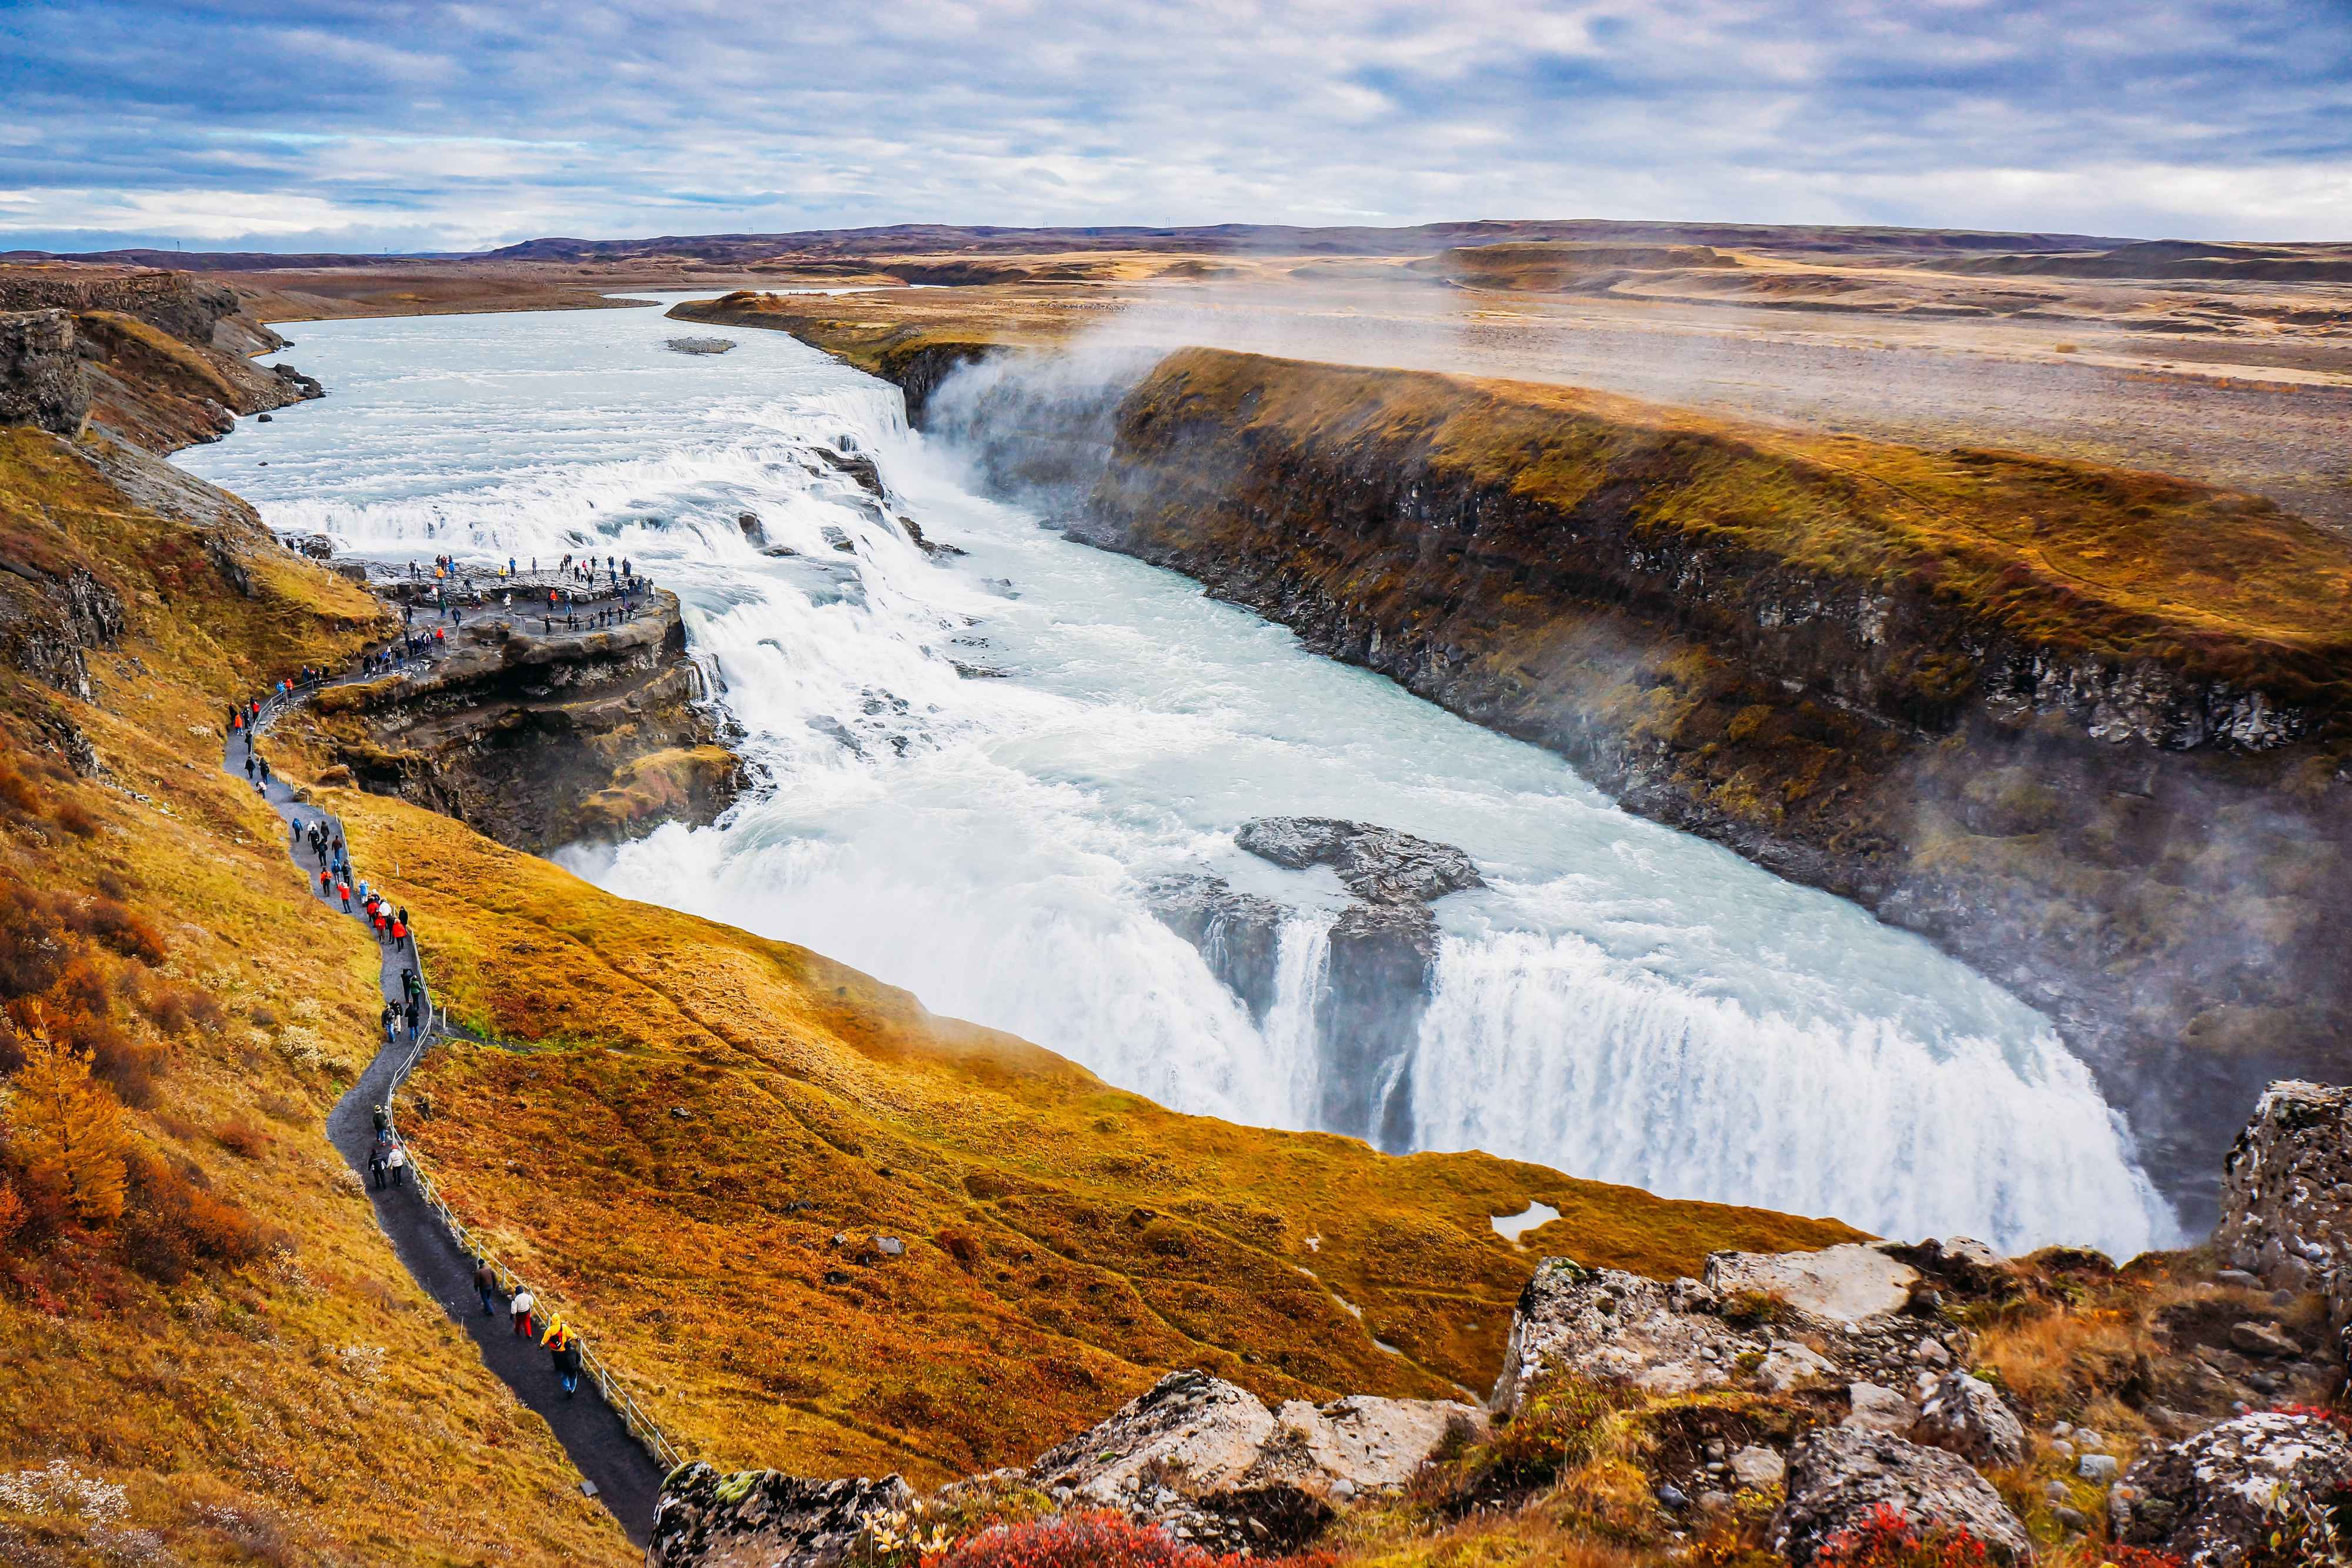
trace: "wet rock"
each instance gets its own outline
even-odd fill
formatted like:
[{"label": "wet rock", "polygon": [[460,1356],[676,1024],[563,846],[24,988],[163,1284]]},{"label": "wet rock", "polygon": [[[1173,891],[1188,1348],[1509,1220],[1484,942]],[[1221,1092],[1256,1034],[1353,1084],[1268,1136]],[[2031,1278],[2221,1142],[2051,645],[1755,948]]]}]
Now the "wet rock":
[{"label": "wet rock", "polygon": [[1883,1433],[1829,1427],[1809,1433],[1790,1453],[1787,1499],[1768,1530],[1769,1548],[1804,1568],[1832,1536],[1864,1523],[1878,1508],[1893,1507],[1922,1531],[1964,1531],[1982,1543],[1995,1563],[2016,1564],[2031,1558],[2030,1542],[2021,1522],[1985,1479],[1956,1456]]},{"label": "wet rock", "polygon": [[844,455],[821,447],[814,449],[814,455],[836,471],[847,476],[861,488],[878,499],[885,497],[885,489],[875,459],[861,454]]},{"label": "wet rock", "polygon": [[1318,1406],[1294,1400],[1271,1412],[1254,1394],[1196,1371],[1173,1373],[1097,1427],[1040,1456],[1028,1472],[1030,1483],[1072,1508],[1112,1508],[1213,1551],[1285,1551],[1313,1535],[1335,1507],[1367,1492],[1399,1488],[1452,1432],[1483,1430],[1484,1414],[1459,1404],[1354,1397]]},{"label": "wet rock", "polygon": [[2024,1435],[2021,1424],[1990,1385],[1959,1371],[1938,1378],[1923,1399],[1918,1420],[1908,1434],[1912,1441],[1952,1452],[1979,1469],[2001,1468],[2021,1462],[2024,1450]]},{"label": "wet rock", "polygon": [[2156,1547],[2180,1558],[2192,1568],[2232,1568],[2277,1524],[2266,1509],[2287,1484],[2309,1507],[2325,1507],[2352,1475],[2352,1439],[2322,1416],[2281,1412],[2258,1412],[2239,1416],[2139,1461],[2123,1479],[2139,1497],[2126,1540],[2135,1544]]},{"label": "wet rock", "polygon": [[723,354],[738,345],[733,340],[716,338],[675,338],[667,340],[667,347],[670,351],[697,356]]},{"label": "wet rock", "polygon": [[1243,850],[1294,870],[1318,864],[1332,865],[1343,885],[1359,898],[1373,904],[1424,903],[1455,891],[1485,885],[1469,856],[1458,849],[1386,828],[1327,818],[1268,818],[1248,821],[1235,833],[1235,843]]},{"label": "wet rock", "polygon": [[914,1497],[900,1477],[815,1480],[763,1470],[723,1474],[698,1460],[682,1467],[665,1480],[656,1506],[646,1558],[647,1568],[826,1568],[852,1561],[871,1516],[907,1511]]},{"label": "wet rock", "polygon": [[1201,951],[1213,974],[1242,999],[1260,1024],[1274,1002],[1280,928],[1290,912],[1273,900],[1233,890],[1223,879],[1197,876],[1164,878],[1147,888],[1146,902],[1156,916]]},{"label": "wet rock", "polygon": [[768,544],[761,519],[755,512],[745,511],[738,515],[737,522],[740,534],[747,543],[757,549],[765,549]]}]

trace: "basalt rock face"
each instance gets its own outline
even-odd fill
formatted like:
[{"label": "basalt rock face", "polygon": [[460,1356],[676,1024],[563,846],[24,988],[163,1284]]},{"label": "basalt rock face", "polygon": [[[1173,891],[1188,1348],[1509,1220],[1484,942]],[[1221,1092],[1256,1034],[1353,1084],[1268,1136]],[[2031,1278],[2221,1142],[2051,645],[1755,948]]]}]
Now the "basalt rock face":
[{"label": "basalt rock face", "polygon": [[[1412,1066],[1437,942],[1435,920],[1426,904],[1451,892],[1485,885],[1469,857],[1458,849],[1382,827],[1328,818],[1271,818],[1251,821],[1235,832],[1236,847],[1290,870],[1328,864],[1356,900],[1330,924],[1314,1021],[1319,1061],[1318,1127],[1359,1136],[1394,1152],[1412,1146]],[[1201,950],[1213,973],[1238,995],[1262,1024],[1275,1004],[1281,933],[1292,912],[1276,900],[1234,890],[1222,878],[1173,876],[1153,887],[1150,903],[1160,918]]]},{"label": "basalt rock face", "polygon": [[149,450],[160,453],[217,439],[234,427],[236,418],[324,395],[320,382],[285,366],[264,370],[248,357],[284,347],[286,340],[242,313],[235,291],[182,272],[0,266],[0,311],[63,310],[71,316],[84,408],[97,423]]},{"label": "basalt rock face", "polygon": [[71,317],[60,309],[0,313],[0,425],[31,425],[68,438],[79,434],[89,408],[89,390],[76,350]]},{"label": "basalt rock face", "polygon": [[1075,537],[1173,568],[1296,630],[1308,646],[1376,670],[1470,719],[1559,750],[1631,810],[1723,842],[1779,873],[1836,892],[1930,937],[2052,1015],[2139,1134],[2144,1160],[2193,1225],[2215,1212],[2211,1171],[2261,1085],[2287,1073],[2352,1077],[2352,990],[2338,955],[2352,928],[2352,879],[2334,869],[2352,835],[2351,644],[2319,612],[2352,590],[2352,550],[2262,502],[2166,479],[2000,452],[1933,454],[1748,431],[1593,394],[1189,350],[1167,356],[1118,407],[1110,453]]},{"label": "basalt rock face", "polygon": [[450,653],[427,669],[324,691],[312,703],[331,763],[348,767],[359,787],[415,800],[517,848],[541,852],[575,841],[613,841],[672,819],[708,822],[731,803],[740,782],[740,761],[715,743],[718,727],[686,646],[675,596],[658,592],[646,613],[612,630],[533,633],[526,618],[466,626]]}]

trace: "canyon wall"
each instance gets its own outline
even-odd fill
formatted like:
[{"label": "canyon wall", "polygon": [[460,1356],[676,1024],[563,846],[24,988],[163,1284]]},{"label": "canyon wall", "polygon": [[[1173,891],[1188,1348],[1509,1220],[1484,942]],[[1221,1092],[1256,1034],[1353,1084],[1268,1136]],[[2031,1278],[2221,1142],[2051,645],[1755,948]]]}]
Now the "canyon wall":
[{"label": "canyon wall", "polygon": [[[63,313],[70,319],[69,351],[79,361],[79,399],[93,422],[124,439],[158,454],[219,438],[234,427],[234,420],[323,394],[321,384],[287,366],[263,370],[249,357],[288,346],[285,339],[243,313],[239,297],[226,286],[201,281],[186,272],[40,266],[0,266],[0,313]],[[0,346],[0,400],[26,382],[26,371]]]},{"label": "canyon wall", "polygon": [[677,597],[656,591],[644,614],[611,629],[530,632],[527,617],[473,623],[455,632],[451,650],[427,669],[323,691],[298,725],[329,770],[321,778],[413,800],[512,847],[541,853],[574,841],[614,841],[677,818],[706,824],[731,804],[740,783],[740,761],[720,745],[699,672],[688,654]]},{"label": "canyon wall", "polygon": [[2264,500],[2158,476],[1989,449],[1930,452],[1745,426],[1578,391],[1183,350],[1087,401],[1068,369],[1000,363],[927,389],[929,421],[976,438],[992,474],[1019,478],[1023,448],[1062,501],[1072,537],[1172,568],[1297,631],[1309,647],[1370,668],[1475,721],[1557,750],[1630,810],[1723,842],[1780,874],[1839,893],[1935,941],[2048,1012],[2132,1121],[2151,1172],[2197,1225],[2213,1216],[2212,1170],[2263,1083],[2281,1075],[2342,1077],[2349,1063],[2337,950],[2352,921],[2340,851],[2352,819],[2343,769],[2352,552]]}]

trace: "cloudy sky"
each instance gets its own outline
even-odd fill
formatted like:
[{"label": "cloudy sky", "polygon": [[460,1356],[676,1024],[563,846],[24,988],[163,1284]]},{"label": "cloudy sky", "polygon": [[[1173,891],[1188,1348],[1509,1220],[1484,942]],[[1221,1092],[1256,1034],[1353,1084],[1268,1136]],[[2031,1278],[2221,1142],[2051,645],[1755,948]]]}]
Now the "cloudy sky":
[{"label": "cloudy sky", "polygon": [[1412,223],[1443,218],[1598,216],[2038,229],[2139,236],[2352,239],[2352,0],[1453,0],[1447,4],[934,0],[507,0],[435,5],[381,0],[11,0],[0,8],[0,245],[63,250],[182,241],[191,248],[461,250],[534,237],[763,232],[915,221],[1007,224]]}]

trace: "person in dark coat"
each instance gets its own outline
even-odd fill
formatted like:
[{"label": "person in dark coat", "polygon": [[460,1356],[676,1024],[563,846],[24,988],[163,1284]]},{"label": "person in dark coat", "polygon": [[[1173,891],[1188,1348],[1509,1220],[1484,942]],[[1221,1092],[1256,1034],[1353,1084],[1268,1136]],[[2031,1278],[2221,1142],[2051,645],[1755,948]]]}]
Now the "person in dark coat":
[{"label": "person in dark coat", "polygon": [[551,1322],[542,1342],[551,1350],[552,1364],[567,1399],[574,1396],[582,1370],[583,1357],[579,1338],[558,1316]]}]

